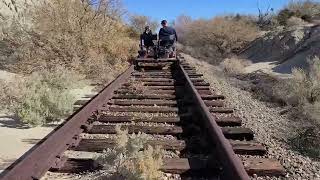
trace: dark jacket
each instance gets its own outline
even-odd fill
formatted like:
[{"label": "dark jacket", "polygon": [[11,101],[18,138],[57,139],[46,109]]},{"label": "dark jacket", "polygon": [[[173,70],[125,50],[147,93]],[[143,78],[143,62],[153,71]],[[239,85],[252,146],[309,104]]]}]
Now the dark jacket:
[{"label": "dark jacket", "polygon": [[178,37],[175,29],[171,27],[164,27],[160,29],[159,34],[159,39],[161,40],[166,39],[171,36],[174,35],[175,39],[175,41],[178,41]]},{"label": "dark jacket", "polygon": [[145,33],[141,34],[140,38],[141,44],[142,46],[142,41],[143,41],[145,46],[150,47],[150,46],[154,46],[154,44],[152,40],[152,32],[150,31],[149,33],[143,32]]}]

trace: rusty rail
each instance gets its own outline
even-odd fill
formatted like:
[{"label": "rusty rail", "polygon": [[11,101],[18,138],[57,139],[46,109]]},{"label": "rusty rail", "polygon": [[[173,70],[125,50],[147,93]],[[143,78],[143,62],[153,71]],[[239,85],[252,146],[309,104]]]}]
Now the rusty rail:
[{"label": "rusty rail", "polygon": [[217,148],[218,157],[223,157],[223,160],[221,161],[223,168],[223,172],[221,179],[245,180],[250,179],[241,161],[234,152],[230,143],[225,137],[221,129],[216,122],[215,118],[211,114],[208,108],[193,84],[188,74],[184,69],[182,65],[179,65],[179,67],[183,73],[187,81],[187,86],[192,93],[193,99],[197,106],[196,105],[198,111],[201,115],[203,119],[204,119],[212,139],[214,140],[219,148]]},{"label": "rusty rail", "polygon": [[76,112],[69,118],[66,121],[66,122],[59,127],[52,133],[47,136],[44,141],[34,148],[25,153],[24,155],[8,168],[1,174],[0,178],[4,180],[29,180],[40,179],[43,174],[48,171],[51,167],[55,167],[60,165],[66,160],[62,157],[62,153],[71,147],[77,144],[79,140],[78,135],[83,131],[86,126],[89,126],[88,120],[98,108],[98,109],[109,99],[113,97],[113,92],[125,82],[130,76],[134,69],[131,65],[127,70],[107,86],[95,97],[85,106]]}]

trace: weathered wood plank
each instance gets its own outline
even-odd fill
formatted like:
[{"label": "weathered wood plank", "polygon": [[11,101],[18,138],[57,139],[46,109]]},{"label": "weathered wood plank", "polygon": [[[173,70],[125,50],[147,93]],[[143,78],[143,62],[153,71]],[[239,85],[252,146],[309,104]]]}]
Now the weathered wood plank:
[{"label": "weathered wood plank", "polygon": [[[176,88],[180,88],[177,86],[147,86],[146,89],[149,90],[175,90]],[[181,87],[183,86],[179,86]]]},{"label": "weathered wood plank", "polygon": [[[181,158],[167,158],[162,161],[164,162],[161,171],[166,172],[164,173],[183,174],[191,171],[211,172],[217,172],[220,168],[217,162],[214,162],[203,159],[189,158],[191,159]],[[251,175],[255,174],[259,176],[285,176],[285,170],[281,164],[276,161],[271,159],[257,158],[248,158],[243,160],[244,165],[247,173]],[[51,171],[62,173],[82,173],[82,172],[98,170],[102,168],[102,166],[98,164],[92,159],[79,159],[69,158],[64,164],[64,166],[58,169],[51,169]]]},{"label": "weathered wood plank", "polygon": [[143,93],[148,94],[157,94],[172,95],[176,95],[175,90],[149,90],[146,88],[147,89],[135,90],[127,88],[123,88],[118,90],[117,90],[113,93],[118,94],[135,94],[143,92]]},{"label": "weathered wood plank", "polygon": [[206,94],[202,94],[198,93],[200,94],[202,99],[205,100],[221,100],[225,99],[225,96],[221,95],[217,95],[211,94],[210,95]]},{"label": "weathered wood plank", "polygon": [[233,117],[233,116],[231,117],[216,117],[216,121],[218,125],[223,127],[224,126],[241,126],[242,122],[241,118],[237,117]]},{"label": "weathered wood plank", "polygon": [[190,78],[197,77],[203,77],[203,74],[196,74],[198,73],[190,74],[192,73],[188,74],[188,75]]},{"label": "weathered wood plank", "polygon": [[251,175],[255,174],[259,176],[284,176],[285,174],[285,170],[281,164],[277,161],[272,159],[258,158],[249,158],[245,160],[244,163],[245,168],[249,175]]},{"label": "weathered wood plank", "polygon": [[132,77],[141,78],[155,78],[153,79],[160,78],[173,78],[173,75],[132,75]]},{"label": "weathered wood plank", "polygon": [[253,140],[254,134],[252,130],[248,128],[236,127],[222,127],[222,131],[224,135],[227,139],[240,140]]},{"label": "weathered wood plank", "polygon": [[109,110],[113,112],[138,112],[155,113],[178,113],[178,108],[172,107],[145,107],[127,106],[122,107],[120,106],[109,106]]},{"label": "weathered wood plank", "polygon": [[[163,160],[163,165],[161,169],[161,171],[166,172],[164,173],[182,174],[192,170],[193,171],[203,171],[208,170],[208,166],[211,169],[217,169],[217,167],[215,166],[210,166],[208,165],[208,161],[204,160],[194,159],[172,158],[167,158]],[[51,169],[50,171],[62,173],[80,173],[88,171],[92,171],[102,169],[102,165],[97,164],[93,159],[79,159],[69,158],[64,164],[64,166],[58,169]]]},{"label": "weathered wood plank", "polygon": [[267,149],[261,144],[254,141],[238,141],[230,140],[230,142],[236,154],[247,155],[259,155],[261,156],[266,154],[267,153]]},{"label": "weathered wood plank", "polygon": [[162,106],[177,106],[177,101],[171,100],[139,100],[141,101],[135,100],[126,100],[114,99],[109,102],[109,104],[111,104],[123,106],[139,105],[144,106],[155,106],[153,105]]},{"label": "weathered wood plank", "polygon": [[161,99],[172,100],[176,99],[176,96],[174,95],[158,94],[117,94],[113,96],[113,99],[138,99],[142,100],[143,99]]},{"label": "weathered wood plank", "polygon": [[[121,128],[126,129],[128,129],[128,133],[136,133],[141,132],[149,134],[159,134],[174,135],[183,133],[183,129],[181,127],[175,126],[150,126],[130,125],[122,125]],[[115,125],[95,125],[87,132],[90,134],[114,134],[116,133],[115,129]]]},{"label": "weathered wood plank", "polygon": [[230,108],[220,107],[210,107],[209,110],[211,113],[220,113],[229,114],[234,112],[234,109]]},{"label": "weathered wood plank", "polygon": [[217,172],[219,168],[218,166],[215,166],[211,164],[209,166],[209,161],[205,160],[198,159],[194,158],[193,159],[181,158],[173,158],[169,159],[165,159],[162,167],[161,170],[166,173],[181,174],[182,174],[186,173],[190,171],[201,171],[205,172],[209,174],[210,170],[213,171]]},{"label": "weathered wood plank", "polygon": [[[82,139],[77,147],[73,148],[72,150],[78,151],[97,152],[101,152],[109,148],[114,148],[116,143],[117,142],[113,139]],[[186,144],[185,141],[179,140],[148,140],[147,144],[148,144],[152,146],[160,146],[165,150],[174,150],[181,151],[186,148]]]},{"label": "weathered wood plank", "polygon": [[156,78],[158,79],[152,78],[134,78],[131,80],[146,82],[173,82],[176,81],[172,78]]},{"label": "weathered wood plank", "polygon": [[102,122],[138,122],[147,122],[164,123],[175,123],[180,122],[180,118],[178,117],[159,117],[145,118],[129,116],[119,116],[105,115],[101,115],[97,120],[97,121]]},{"label": "weathered wood plank", "polygon": [[207,106],[216,107],[223,107],[224,106],[224,102],[220,100],[204,100],[204,101]]}]

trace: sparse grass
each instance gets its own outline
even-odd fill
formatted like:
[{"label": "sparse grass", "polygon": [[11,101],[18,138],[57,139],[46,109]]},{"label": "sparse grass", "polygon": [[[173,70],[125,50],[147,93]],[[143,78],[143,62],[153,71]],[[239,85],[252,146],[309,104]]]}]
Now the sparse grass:
[{"label": "sparse grass", "polygon": [[215,64],[219,64],[221,60],[227,57],[232,54],[237,52],[243,48],[247,43],[255,39],[258,35],[259,30],[256,25],[252,22],[244,19],[240,19],[233,17],[216,17],[210,20],[196,20],[188,23],[184,28],[186,29],[184,33],[183,41],[183,45],[191,47],[190,53],[194,56],[206,59],[211,63]]},{"label": "sparse grass", "polygon": [[129,135],[127,130],[121,130],[120,126],[116,126],[117,135],[116,144],[115,148],[104,151],[104,153],[96,158],[96,162],[100,165],[103,165],[104,169],[112,175],[105,178],[116,179],[149,180],[160,179],[163,173],[159,170],[161,167],[163,162],[162,161],[163,151],[158,147],[155,148],[147,144],[147,139],[146,134],[141,133]]},{"label": "sparse grass", "polygon": [[231,58],[227,58],[223,62],[222,61],[220,65],[224,71],[226,73],[230,75],[236,75],[243,74],[244,72],[244,68],[250,65],[251,63],[250,61],[245,59]]}]

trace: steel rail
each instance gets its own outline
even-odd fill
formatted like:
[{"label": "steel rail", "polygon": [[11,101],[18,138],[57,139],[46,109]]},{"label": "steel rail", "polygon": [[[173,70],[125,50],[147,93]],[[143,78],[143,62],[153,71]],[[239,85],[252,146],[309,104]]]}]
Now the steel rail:
[{"label": "steel rail", "polygon": [[84,126],[88,126],[88,120],[93,114],[96,111],[104,104],[113,97],[113,92],[121,86],[124,82],[128,80],[130,76],[134,69],[132,64],[125,72],[120,75],[113,81],[108,85],[97,95],[93,99],[67,119],[64,123],[43,139],[43,141],[27,152],[0,175],[0,179],[5,180],[29,180],[40,179],[50,168],[54,167],[58,167],[64,162],[63,153],[70,147],[76,145],[79,141],[78,135],[84,131]]},{"label": "steel rail", "polygon": [[208,108],[193,84],[188,74],[180,63],[179,67],[187,81],[187,87],[191,91],[193,99],[196,104],[197,109],[200,114],[205,122],[204,122],[208,129],[211,137],[217,145],[217,154],[220,158],[223,170],[221,175],[221,179],[232,180],[248,180],[250,179],[241,161],[236,154],[235,154],[229,141],[225,138],[221,129],[216,122],[215,118],[211,114]]}]

